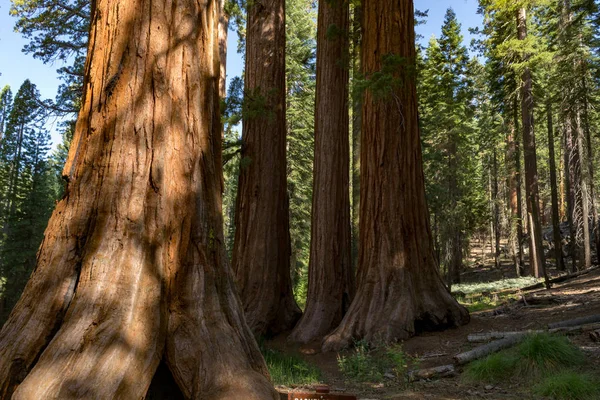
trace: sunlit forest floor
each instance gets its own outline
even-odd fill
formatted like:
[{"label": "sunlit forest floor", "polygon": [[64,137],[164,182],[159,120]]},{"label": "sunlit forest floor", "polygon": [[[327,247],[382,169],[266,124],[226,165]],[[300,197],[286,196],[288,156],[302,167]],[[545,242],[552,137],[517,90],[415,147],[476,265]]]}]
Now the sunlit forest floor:
[{"label": "sunlit forest floor", "polygon": [[[263,343],[263,350],[268,353],[267,361],[271,368],[273,379],[282,393],[304,388],[313,389],[316,383],[327,384],[332,390],[354,394],[359,399],[514,399],[600,399],[600,343],[592,340],[589,332],[574,332],[559,338],[573,345],[574,350],[581,354],[581,362],[571,366],[590,380],[591,388],[571,382],[553,395],[543,396],[535,386],[552,370],[536,374],[506,373],[503,378],[490,381],[468,379],[463,368],[457,368],[456,374],[450,377],[408,382],[406,373],[411,370],[452,364],[454,355],[474,348],[480,344],[468,343],[467,336],[473,333],[544,330],[548,324],[596,314],[600,314],[600,268],[587,274],[553,286],[551,290],[539,289],[523,292],[515,289],[537,283],[533,278],[516,278],[510,262],[505,259],[500,270],[493,267],[492,260],[488,258],[487,264],[475,263],[462,274],[465,284],[453,287],[453,294],[471,310],[471,323],[465,326],[440,332],[424,333],[402,343],[401,347],[372,350],[373,358],[369,358],[369,350],[358,342],[358,347],[339,354],[323,354],[318,351],[319,345],[295,346],[287,343],[285,335]],[[287,359],[287,366],[275,372],[277,362],[269,359],[277,353],[280,359]],[[382,362],[389,354],[390,360],[400,360],[399,364]],[[557,271],[551,271],[551,275],[558,275]],[[540,300],[527,302],[527,298]],[[568,365],[567,374],[572,369]],[[574,393],[581,389],[582,394]]]}]

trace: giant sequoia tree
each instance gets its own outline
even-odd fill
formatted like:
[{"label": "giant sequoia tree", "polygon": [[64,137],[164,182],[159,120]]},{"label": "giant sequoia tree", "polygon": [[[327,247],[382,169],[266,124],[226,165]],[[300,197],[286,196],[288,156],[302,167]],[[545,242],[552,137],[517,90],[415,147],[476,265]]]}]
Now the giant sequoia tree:
[{"label": "giant sequoia tree", "polygon": [[249,326],[255,334],[276,334],[293,328],[301,313],[293,297],[290,273],[290,254],[289,209],[286,179],[286,136],[285,103],[286,99],[285,70],[285,0],[267,0],[263,2],[249,2],[246,33],[246,58],[241,163],[236,211],[236,229],[232,263],[236,276],[236,280]]},{"label": "giant sequoia tree", "polygon": [[323,341],[323,350],[341,349],[354,339],[379,340],[390,342],[409,337],[419,331],[460,325],[469,321],[468,312],[455,301],[440,277],[434,251],[425,196],[424,179],[417,111],[413,0],[364,0],[363,7],[362,64],[365,88],[362,119],[361,168],[360,235],[357,294],[339,327]]},{"label": "giant sequoia tree", "polygon": [[119,0],[93,2],[92,20],[84,99],[71,149],[63,173],[68,185],[50,220],[34,272],[22,296],[0,333],[0,398],[27,399],[80,398],[133,399],[144,397],[161,360],[165,361],[185,398],[229,399],[244,396],[260,400],[277,396],[267,380],[263,359],[244,320],[224,251],[220,198],[221,179],[219,98],[218,93],[219,70],[217,30],[218,1]]},{"label": "giant sequoia tree", "polygon": [[354,277],[351,261],[351,240],[349,178],[350,159],[348,97],[349,70],[347,65],[349,16],[349,3],[345,1],[321,1],[319,5],[317,55],[317,78],[315,118],[315,149],[311,245],[308,294],[305,313],[291,336],[293,340],[306,343],[313,339],[323,337],[338,325],[351,302],[354,289]]}]

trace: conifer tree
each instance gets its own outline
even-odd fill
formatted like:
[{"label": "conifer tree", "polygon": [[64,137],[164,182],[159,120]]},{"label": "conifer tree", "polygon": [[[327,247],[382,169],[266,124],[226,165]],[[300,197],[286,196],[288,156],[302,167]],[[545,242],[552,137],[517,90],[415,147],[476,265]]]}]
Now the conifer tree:
[{"label": "conifer tree", "polygon": [[40,121],[41,107],[40,95],[35,85],[27,79],[17,92],[8,120],[6,132],[0,152],[1,184],[5,189],[2,198],[2,239],[0,243],[0,275],[6,279],[0,317],[3,321],[16,302],[35,264],[37,250],[43,237],[43,233],[53,205],[52,179],[47,158],[50,146],[50,135],[44,130]]},{"label": "conifer tree", "polygon": [[469,71],[469,58],[466,47],[462,44],[463,38],[460,25],[453,10],[448,8],[444,22],[440,39],[431,38],[426,52],[420,87],[422,137],[424,144],[424,159],[427,179],[426,184],[430,209],[436,221],[440,221],[437,230],[440,238],[441,262],[447,271],[447,284],[460,283],[463,255],[467,247],[468,239],[473,229],[469,216],[476,215],[478,206],[474,189],[476,187],[474,169],[477,157],[473,141],[475,133],[473,103],[474,99],[473,86]]}]

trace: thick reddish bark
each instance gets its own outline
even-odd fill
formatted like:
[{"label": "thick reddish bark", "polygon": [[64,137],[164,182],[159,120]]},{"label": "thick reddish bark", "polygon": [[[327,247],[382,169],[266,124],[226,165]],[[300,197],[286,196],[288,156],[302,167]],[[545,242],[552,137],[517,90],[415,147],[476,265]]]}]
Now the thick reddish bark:
[{"label": "thick reddish bark", "polygon": [[309,270],[309,281],[307,301],[303,316],[291,335],[291,340],[303,343],[323,337],[337,327],[349,306],[354,294],[354,277],[351,260],[351,231],[349,186],[350,156],[348,95],[349,71],[347,64],[349,17],[349,5],[347,1],[327,2],[322,0],[319,4],[318,19],[316,100],[315,117],[315,147],[311,243]]},{"label": "thick reddish bark", "polygon": [[358,272],[358,290],[352,305],[338,328],[323,341],[324,351],[337,350],[351,344],[353,339],[390,342],[406,338],[420,331],[460,325],[469,322],[468,312],[455,301],[441,279],[434,253],[425,194],[417,111],[413,1],[401,0],[366,0],[363,4],[362,64],[367,80],[385,64],[396,66],[395,83],[383,97],[376,97],[370,89],[365,92],[362,119],[361,164],[360,242]]},{"label": "thick reddish bark", "polygon": [[[545,277],[546,273],[540,215],[537,163],[536,146],[534,131],[533,114],[534,100],[532,86],[532,78],[531,71],[526,66],[521,78],[521,110],[523,133],[523,141],[525,168],[526,201],[529,227],[529,256],[532,273],[535,277]],[[520,8],[517,13],[517,27],[519,40],[525,40],[527,36],[527,18],[525,8]]]},{"label": "thick reddish bark", "polygon": [[220,158],[219,73],[216,0],[202,2],[180,1],[119,0],[94,2],[83,102],[69,156],[63,173],[68,183],[65,197],[59,202],[51,218],[38,257],[37,266],[21,298],[0,333],[0,397],[18,399],[138,399],[144,397],[162,358],[168,365],[174,379],[186,398],[230,399],[249,394],[253,399],[276,399],[276,394],[268,381],[264,362],[245,322],[224,250],[220,198],[221,170]]},{"label": "thick reddish bark", "polygon": [[238,195],[236,206],[236,229],[233,253],[233,268],[249,326],[256,335],[275,334],[292,329],[300,317],[301,312],[293,297],[290,272],[289,204],[287,194],[286,162],[285,79],[285,0],[266,0],[249,3],[246,36],[245,93],[242,148]]}]

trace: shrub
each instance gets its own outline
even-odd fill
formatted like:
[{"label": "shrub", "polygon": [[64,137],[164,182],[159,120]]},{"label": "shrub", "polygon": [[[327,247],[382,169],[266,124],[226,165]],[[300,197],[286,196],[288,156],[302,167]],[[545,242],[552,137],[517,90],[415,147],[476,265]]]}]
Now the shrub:
[{"label": "shrub", "polygon": [[407,367],[408,359],[402,349],[401,345],[393,345],[389,347],[371,347],[364,341],[357,341],[351,354],[347,355],[338,355],[338,365],[341,372],[348,378],[356,381],[365,382],[375,382],[383,380],[384,376],[387,372],[393,372],[397,378],[405,375]]}]

